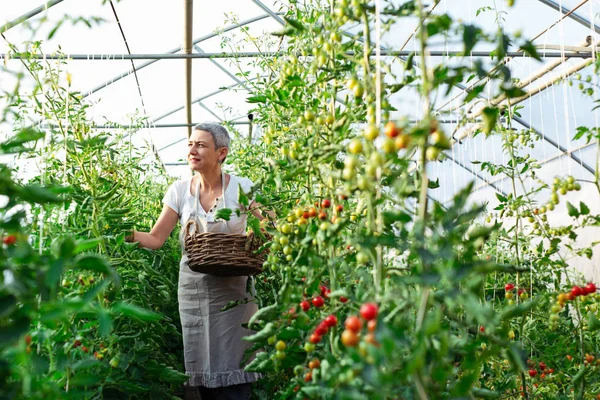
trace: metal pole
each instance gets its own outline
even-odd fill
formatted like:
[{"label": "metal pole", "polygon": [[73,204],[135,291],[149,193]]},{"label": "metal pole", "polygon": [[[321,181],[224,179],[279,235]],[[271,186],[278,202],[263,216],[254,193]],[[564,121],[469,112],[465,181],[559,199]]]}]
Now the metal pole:
[{"label": "metal pole", "polygon": [[[596,25],[591,23],[590,21],[574,12],[567,8],[562,5],[550,0],[537,0],[549,7],[557,11],[561,12],[571,18],[575,21],[584,26],[593,30],[595,33],[600,34],[600,27]],[[582,4],[587,2],[587,0],[582,2]]]},{"label": "metal pole", "polygon": [[63,1],[64,0],[52,0],[46,2],[40,6],[30,11],[11,21],[0,27],[0,34],[4,33],[10,29],[22,23],[36,15],[46,10]]},{"label": "metal pole", "polygon": [[[191,55],[193,46],[192,42],[193,38],[192,34],[193,28],[193,0],[184,0],[184,44],[182,50],[184,55]],[[188,124],[191,124],[192,118],[192,58],[185,58],[185,99],[186,119]],[[191,136],[192,128],[188,126],[188,138]]]},{"label": "metal pole", "polygon": [[[236,58],[269,57],[279,57],[289,55],[288,52],[223,52],[219,53],[212,53],[172,54],[168,53],[152,54],[68,54],[60,55],[52,54],[6,53],[0,54],[0,59],[44,59],[55,60],[59,59],[93,61],[113,61],[136,60],[158,60],[181,59]],[[542,54],[544,58],[593,58],[593,50],[584,52],[566,53],[555,52]],[[426,56],[431,57],[461,57],[465,55],[462,51],[428,51]],[[420,55],[420,52],[406,51],[385,51],[381,50],[381,56],[388,57],[407,57],[412,54]],[[492,57],[491,53],[487,51],[472,51],[467,56],[478,57]],[[507,52],[506,57],[514,58],[519,57],[530,57],[522,52]],[[349,51],[344,54],[349,56],[353,56],[357,53]],[[371,53],[370,57],[376,56]]]}]

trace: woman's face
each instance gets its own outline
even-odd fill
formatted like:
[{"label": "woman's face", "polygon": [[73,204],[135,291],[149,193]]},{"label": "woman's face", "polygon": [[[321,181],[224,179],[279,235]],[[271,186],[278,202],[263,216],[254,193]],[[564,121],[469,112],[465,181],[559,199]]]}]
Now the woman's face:
[{"label": "woman's face", "polygon": [[188,163],[193,171],[207,171],[218,168],[219,164],[218,161],[224,159],[227,153],[227,149],[223,147],[215,150],[215,143],[213,137],[209,132],[201,130],[194,130],[188,142]]}]

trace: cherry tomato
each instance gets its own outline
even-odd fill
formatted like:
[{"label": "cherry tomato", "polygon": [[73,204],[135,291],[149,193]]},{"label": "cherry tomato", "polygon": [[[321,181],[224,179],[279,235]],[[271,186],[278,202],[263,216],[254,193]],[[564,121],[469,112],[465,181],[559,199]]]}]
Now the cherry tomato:
[{"label": "cherry tomato", "polygon": [[378,322],[374,319],[368,321],[367,326],[369,332],[374,332],[376,329],[377,323]]},{"label": "cherry tomato", "polygon": [[321,322],[316,328],[315,330],[315,334],[322,336],[326,334],[328,330],[328,327],[326,323],[325,322]]},{"label": "cherry tomato", "polygon": [[320,296],[315,296],[314,298],[313,296],[312,303],[313,305],[318,308],[322,307],[324,304],[324,298]]},{"label": "cherry tomato", "polygon": [[348,298],[344,297],[345,296],[340,296],[339,300],[341,301],[339,302],[346,303],[348,300]]},{"label": "cherry tomato", "polygon": [[584,293],[582,288],[578,286],[573,286],[572,290],[571,291],[572,295],[576,297],[579,296],[583,295]]},{"label": "cherry tomato", "polygon": [[585,286],[585,290],[586,294],[588,294],[595,293],[597,289],[595,284],[591,282],[590,282]]},{"label": "cherry tomato", "polygon": [[13,245],[16,241],[16,236],[14,235],[9,235],[5,237],[4,236],[3,243],[8,246]]},{"label": "cherry tomato", "polygon": [[356,316],[350,316],[346,319],[345,324],[345,328],[348,330],[355,332],[359,332],[362,328],[362,321]]},{"label": "cherry tomato", "polygon": [[[310,336],[309,340],[312,345],[316,344],[320,342],[322,338],[321,336],[315,333],[314,333]],[[305,349],[306,351],[306,348]]]},{"label": "cherry tomato", "polygon": [[280,340],[276,343],[275,348],[276,346],[276,350],[281,351],[285,350],[286,348],[287,347],[285,342],[281,340]]},{"label": "cherry tomato", "polygon": [[512,291],[514,288],[515,287],[513,283],[507,283],[505,286],[505,291]]},{"label": "cherry tomato", "polygon": [[311,360],[308,365],[310,369],[315,369],[320,367],[320,360],[315,358],[316,359]]},{"label": "cherry tomato", "polygon": [[390,138],[394,138],[398,136],[401,132],[393,121],[389,121],[385,124],[384,131],[385,135]]},{"label": "cherry tomato", "polygon": [[316,216],[317,216],[317,211],[315,207],[311,207],[308,212],[310,218],[312,218]]},{"label": "cherry tomato", "polygon": [[349,347],[353,347],[357,345],[359,341],[359,338],[356,332],[347,329],[345,330],[344,330],[341,336],[341,340],[344,346]]},{"label": "cherry tomato", "polygon": [[327,213],[325,211],[321,210],[318,215],[318,218],[321,220],[326,220],[327,218]]},{"label": "cherry tomato", "polygon": [[331,201],[328,199],[323,199],[321,203],[321,207],[323,208],[327,208],[331,207]]},{"label": "cherry tomato", "polygon": [[360,308],[360,313],[363,318],[368,321],[372,320],[376,318],[378,313],[378,308],[377,304],[373,303],[364,303]]},{"label": "cherry tomato", "polygon": [[300,306],[302,310],[306,312],[307,311],[310,309],[310,303],[308,301],[304,300],[300,302]]},{"label": "cherry tomato", "polygon": [[410,143],[410,138],[409,136],[405,134],[401,134],[395,138],[395,143],[396,149],[400,150],[402,149],[406,149]]},{"label": "cherry tomato", "polygon": [[544,363],[543,361],[539,363],[539,366],[540,370],[544,371],[547,367],[547,364],[546,366],[545,361]]},{"label": "cherry tomato", "polygon": [[537,370],[533,369],[530,369],[529,372],[529,376],[533,378],[534,377],[538,374]]},{"label": "cherry tomato", "polygon": [[338,321],[336,316],[332,314],[332,315],[327,316],[324,321],[327,326],[327,327],[331,328],[337,325]]}]

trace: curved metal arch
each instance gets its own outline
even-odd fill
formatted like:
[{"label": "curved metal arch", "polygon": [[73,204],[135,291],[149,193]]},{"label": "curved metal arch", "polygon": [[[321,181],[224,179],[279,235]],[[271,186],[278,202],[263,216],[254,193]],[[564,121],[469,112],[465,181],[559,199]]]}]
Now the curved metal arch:
[{"label": "curved metal arch", "polygon": [[[248,19],[236,24],[229,25],[218,32],[214,32],[196,39],[192,42],[193,46],[197,44],[215,37],[222,33],[230,31],[270,17],[270,14],[264,14],[259,16]],[[89,96],[106,87],[134,73],[134,69],[131,69],[109,80],[108,80],[92,89],[83,95],[84,98]],[[156,59],[143,63],[136,67],[136,72],[160,60]],[[166,52],[165,54],[174,54],[180,51],[182,47],[177,47]]]},{"label": "curved metal arch", "polygon": [[38,14],[46,10],[63,1],[64,0],[52,0],[47,2],[35,8],[7,23],[0,28],[0,34],[2,34],[14,27],[24,22]]},{"label": "curved metal arch", "polygon": [[[537,0],[547,6],[557,11],[562,12],[562,14],[567,15],[575,21],[587,28],[594,30],[595,33],[600,34],[600,27],[577,13],[578,12],[571,12],[571,10],[551,0]],[[590,0],[584,1],[586,2]]]}]

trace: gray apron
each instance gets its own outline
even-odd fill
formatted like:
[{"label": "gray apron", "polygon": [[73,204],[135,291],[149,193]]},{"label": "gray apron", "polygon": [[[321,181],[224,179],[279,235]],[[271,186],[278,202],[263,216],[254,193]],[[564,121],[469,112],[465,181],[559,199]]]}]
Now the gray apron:
[{"label": "gray apron", "polygon": [[[222,387],[254,382],[260,378],[259,374],[244,371],[240,365],[245,351],[251,344],[242,340],[242,337],[255,333],[242,327],[258,309],[256,303],[240,304],[226,311],[220,311],[229,301],[249,299],[253,296],[246,291],[248,276],[230,277],[223,277],[193,272],[188,266],[188,260],[183,244],[183,235],[180,240],[183,251],[180,267],[178,293],[179,311],[182,325],[185,366],[186,374],[190,376],[187,386],[201,386],[209,388]],[[213,209],[208,213],[200,212],[199,179],[196,186],[196,198],[195,207],[189,218],[197,221],[199,228],[207,232],[229,232],[226,221],[215,221]],[[221,208],[226,208],[225,176],[222,172],[223,199]]]}]

